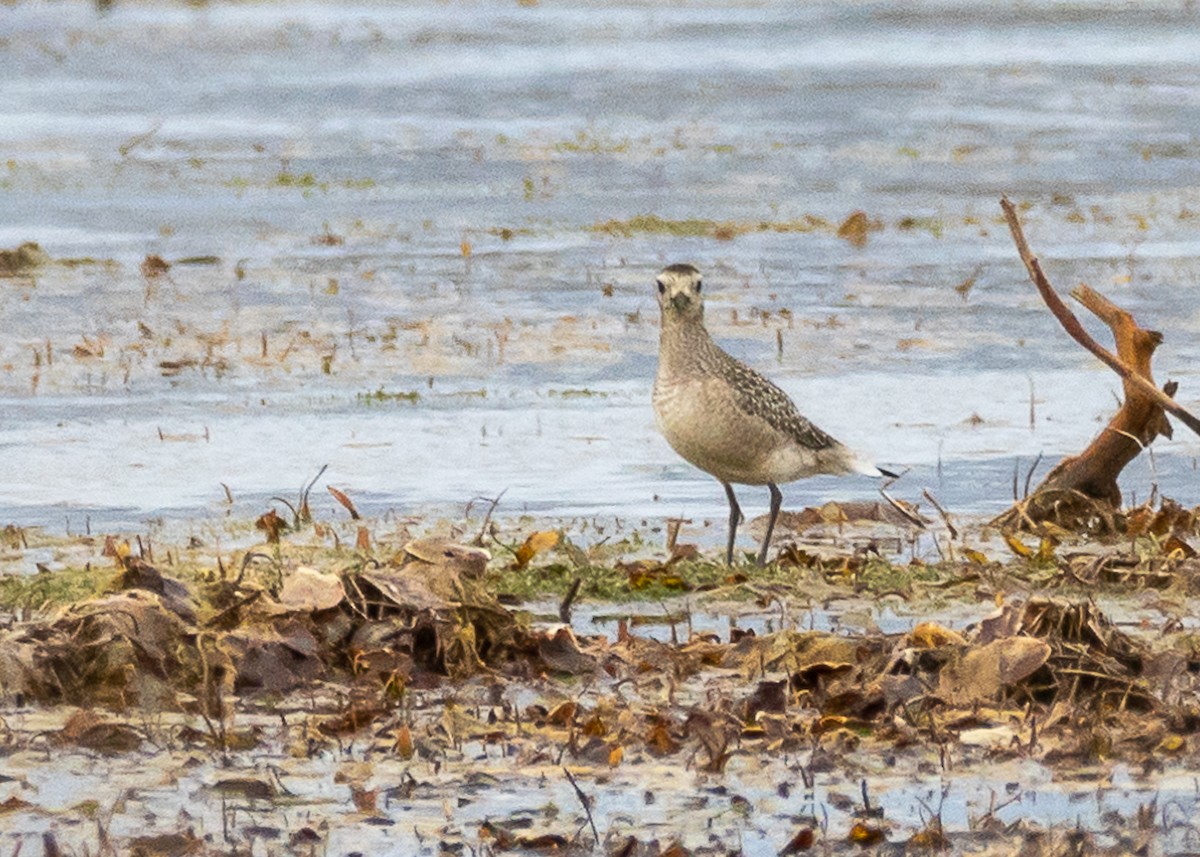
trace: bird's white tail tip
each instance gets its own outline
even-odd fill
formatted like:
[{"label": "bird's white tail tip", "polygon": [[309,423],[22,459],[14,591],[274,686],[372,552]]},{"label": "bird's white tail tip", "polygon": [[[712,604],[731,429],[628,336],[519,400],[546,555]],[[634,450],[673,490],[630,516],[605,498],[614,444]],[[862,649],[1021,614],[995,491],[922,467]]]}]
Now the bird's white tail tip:
[{"label": "bird's white tail tip", "polygon": [[875,478],[898,478],[898,474],[863,460],[855,460],[854,465],[854,472]]}]

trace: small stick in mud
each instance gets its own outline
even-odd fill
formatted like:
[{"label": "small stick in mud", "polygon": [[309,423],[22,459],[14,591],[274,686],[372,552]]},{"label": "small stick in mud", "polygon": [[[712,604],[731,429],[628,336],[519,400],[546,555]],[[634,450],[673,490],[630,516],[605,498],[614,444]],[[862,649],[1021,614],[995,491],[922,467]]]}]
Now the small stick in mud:
[{"label": "small stick in mud", "polygon": [[569,624],[571,620],[571,610],[573,602],[577,596],[582,584],[582,577],[576,576],[561,603],[559,610],[559,617],[564,624]]},{"label": "small stick in mud", "polygon": [[920,517],[906,508],[892,497],[883,488],[879,488],[879,493],[899,514],[919,529],[925,529],[925,523]]},{"label": "small stick in mud", "polygon": [[[62,857],[62,852],[53,833],[47,831],[42,834],[43,844],[43,850],[46,857]],[[13,853],[15,857],[19,854],[22,839],[18,839],[16,848]]]},{"label": "small stick in mud", "polygon": [[691,519],[686,519],[677,517],[666,519],[667,530],[666,547],[667,553],[673,553],[677,543],[679,533],[682,525],[692,523]]},{"label": "small stick in mud", "polygon": [[1029,468],[1026,474],[1024,484],[1024,497],[1028,496],[1030,492],[1030,488],[1032,477],[1043,457],[1043,453],[1039,452],[1034,461]]},{"label": "small stick in mud", "polygon": [[595,845],[598,846],[601,840],[600,839],[595,825],[590,806],[590,800],[583,792],[578,785],[575,779],[567,768],[563,766],[563,771],[574,790],[584,809],[595,839]]},{"label": "small stick in mud", "polygon": [[958,539],[958,531],[952,522],[948,513],[935,498],[928,489],[924,489],[922,494],[931,504],[939,514],[948,532],[951,539]]},{"label": "small stick in mud", "polygon": [[203,624],[203,628],[213,628],[222,627],[230,617],[235,615],[243,608],[258,600],[263,594],[263,590],[254,590],[248,595],[234,602],[216,614]]},{"label": "small stick in mud", "polygon": [[312,519],[309,504],[309,497],[312,490],[316,483],[328,468],[329,464],[323,464],[311,481],[302,487],[299,497],[299,513],[297,517],[297,530],[301,523],[311,523]]},{"label": "small stick in mud", "polygon": [[479,547],[485,546],[484,536],[488,531],[492,515],[509,488],[504,488],[495,498],[476,497],[472,498],[467,504],[465,514],[469,519],[473,505],[478,500],[483,500],[489,502],[489,507],[484,516],[479,532],[470,544]]}]

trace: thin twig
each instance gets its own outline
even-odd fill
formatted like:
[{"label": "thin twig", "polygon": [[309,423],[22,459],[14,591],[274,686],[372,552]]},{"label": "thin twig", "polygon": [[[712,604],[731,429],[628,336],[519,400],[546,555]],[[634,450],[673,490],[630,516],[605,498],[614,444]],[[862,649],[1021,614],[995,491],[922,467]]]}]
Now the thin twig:
[{"label": "thin twig", "polygon": [[1200,419],[1177,403],[1174,399],[1135,371],[1098,343],[1086,330],[1075,315],[1056,293],[1046,277],[1037,258],[1032,253],[1025,238],[1015,207],[1007,197],[1002,197],[1000,203],[1020,256],[1031,278],[1048,307],[1069,335],[1120,376],[1181,421],[1195,433],[1200,435]]},{"label": "thin twig", "polygon": [[922,529],[926,528],[924,521],[917,515],[907,509],[896,500],[889,495],[886,491],[880,488],[879,493],[895,510],[916,527]]},{"label": "thin twig", "polygon": [[590,801],[580,788],[575,779],[567,768],[563,765],[562,769],[578,797],[584,809],[595,838],[595,843],[598,847],[600,841],[598,833],[595,825],[590,806]]},{"label": "thin twig", "polygon": [[277,496],[271,496],[269,500],[281,502],[290,510],[293,516],[293,528],[298,530],[301,526],[300,513],[294,505],[284,498]]},{"label": "thin twig", "polygon": [[163,120],[159,119],[146,131],[135,135],[118,147],[118,151],[122,158],[126,157],[134,149],[150,141],[159,131],[163,125]]},{"label": "thin twig", "polygon": [[939,503],[934,497],[928,489],[923,489],[923,496],[930,502],[941,517],[949,533],[952,540],[958,538],[958,532],[952,523],[948,513]]},{"label": "thin twig", "polygon": [[1039,452],[1033,463],[1027,471],[1024,483],[1024,496],[1028,498],[1030,491],[1030,486],[1032,477],[1038,465],[1042,459],[1043,453]]},{"label": "thin twig", "polygon": [[245,607],[258,600],[263,594],[263,590],[255,590],[248,595],[225,608],[204,623],[203,628],[212,628],[221,626],[224,621],[231,615],[236,614],[241,608]]},{"label": "thin twig", "polygon": [[301,523],[307,523],[312,520],[309,505],[309,497],[312,489],[330,465],[324,464],[319,470],[312,480],[302,487],[299,497],[299,510],[297,514],[297,530]]},{"label": "thin twig", "polygon": [[248,551],[243,558],[238,576],[234,582],[234,586],[240,586],[243,582],[246,571],[251,562],[258,559],[262,559],[274,565],[276,561],[273,557],[265,553],[254,551]]},{"label": "thin twig", "polygon": [[473,546],[484,547],[484,536],[488,529],[492,515],[509,488],[504,488],[495,498],[476,497],[471,499],[466,506],[465,514],[469,519],[472,509],[472,507],[476,500],[484,500],[488,501],[490,505],[485,515],[478,534],[472,541]]}]

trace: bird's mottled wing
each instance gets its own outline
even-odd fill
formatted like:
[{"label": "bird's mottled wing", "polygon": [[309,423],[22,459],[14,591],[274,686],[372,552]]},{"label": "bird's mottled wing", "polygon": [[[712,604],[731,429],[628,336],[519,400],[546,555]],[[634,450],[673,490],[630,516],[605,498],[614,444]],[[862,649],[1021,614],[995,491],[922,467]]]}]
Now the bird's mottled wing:
[{"label": "bird's mottled wing", "polygon": [[838,442],[799,413],[795,405],[784,391],[750,368],[730,357],[727,365],[723,370],[734,392],[735,401],[740,409],[765,420],[775,429],[789,436],[802,446],[814,451],[829,448]]}]

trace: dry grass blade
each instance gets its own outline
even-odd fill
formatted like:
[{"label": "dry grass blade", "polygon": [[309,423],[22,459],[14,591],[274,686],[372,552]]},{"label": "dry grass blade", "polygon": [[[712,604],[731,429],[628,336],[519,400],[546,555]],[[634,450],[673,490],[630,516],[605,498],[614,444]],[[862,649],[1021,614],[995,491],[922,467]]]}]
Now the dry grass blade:
[{"label": "dry grass blade", "polygon": [[568,769],[564,765],[563,771],[575,792],[584,809],[595,839],[595,845],[599,845],[601,841],[595,825],[590,806],[591,801],[583,792]]},{"label": "dry grass blade", "polygon": [[902,504],[893,498],[884,490],[880,488],[879,492],[884,499],[901,515],[912,524],[920,529],[926,529],[925,523],[920,516],[908,509]]},{"label": "dry grass blade", "polygon": [[571,611],[573,603],[577,596],[583,582],[583,577],[576,576],[566,594],[560,604],[559,613],[561,621],[565,624],[570,624]]},{"label": "dry grass blade", "polygon": [[329,465],[325,463],[319,470],[315,476],[301,490],[299,497],[299,507],[296,513],[296,524],[297,530],[302,523],[310,523],[312,520],[309,504],[309,496],[312,489],[327,469]]},{"label": "dry grass blade", "polygon": [[934,497],[928,489],[924,489],[922,494],[931,504],[939,514],[952,540],[958,538],[958,530],[953,524],[948,513]]},{"label": "dry grass blade", "polygon": [[352,520],[360,520],[361,517],[351,499],[342,491],[332,486],[326,486],[329,493],[350,513]]}]

